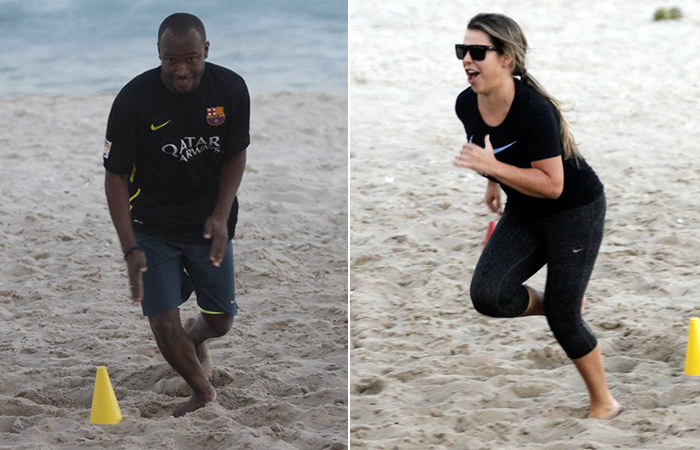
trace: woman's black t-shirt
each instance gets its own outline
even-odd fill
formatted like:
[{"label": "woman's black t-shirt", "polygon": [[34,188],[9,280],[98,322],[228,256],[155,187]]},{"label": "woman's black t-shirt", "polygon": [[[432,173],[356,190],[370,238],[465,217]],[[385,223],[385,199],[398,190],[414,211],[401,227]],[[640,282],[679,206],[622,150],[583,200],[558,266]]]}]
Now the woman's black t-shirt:
[{"label": "woman's black t-shirt", "polygon": [[[246,148],[250,142],[249,133],[250,100],[245,82],[239,75],[227,69],[207,62],[199,85],[194,91],[180,95],[170,92],[161,81],[159,68],[152,69],[136,77],[123,88],[114,101],[108,122],[103,160],[105,169],[112,173],[129,175],[131,215],[134,230],[143,234],[182,243],[203,243],[208,242],[202,237],[204,221],[213,213],[219,190],[219,174],[224,161]],[[236,199],[228,222],[229,234],[233,238],[237,217],[238,204]]]},{"label": "woman's black t-shirt", "polygon": [[[490,135],[490,139],[496,158],[501,162],[522,168],[531,168],[531,162],[562,155],[562,148],[559,125],[553,105],[545,98],[515,77],[515,96],[510,109],[504,121],[496,127],[491,127],[484,122],[478,110],[477,95],[470,87],[458,95],[455,112],[464,125],[468,141],[483,147],[486,134]],[[603,193],[603,185],[593,170],[581,156],[577,163],[573,157],[563,161],[564,175],[564,187],[561,196],[556,199],[535,198],[522,193],[502,183],[501,187],[507,195],[506,210],[519,213],[540,215],[554,213],[588,204],[598,198]]]}]

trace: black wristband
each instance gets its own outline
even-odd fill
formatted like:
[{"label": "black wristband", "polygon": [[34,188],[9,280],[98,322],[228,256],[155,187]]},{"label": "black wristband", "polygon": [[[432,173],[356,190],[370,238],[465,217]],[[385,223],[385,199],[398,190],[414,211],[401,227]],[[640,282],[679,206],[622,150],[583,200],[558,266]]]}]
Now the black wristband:
[{"label": "black wristband", "polygon": [[131,248],[124,253],[124,259],[126,260],[131,253],[136,250],[139,250],[139,247],[137,246],[135,246]]}]

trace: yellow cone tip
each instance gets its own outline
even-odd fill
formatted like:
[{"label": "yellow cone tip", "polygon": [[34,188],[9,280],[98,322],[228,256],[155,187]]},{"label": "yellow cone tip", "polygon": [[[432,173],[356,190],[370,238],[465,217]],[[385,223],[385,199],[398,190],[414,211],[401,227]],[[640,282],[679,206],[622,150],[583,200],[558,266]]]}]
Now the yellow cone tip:
[{"label": "yellow cone tip", "polygon": [[105,366],[100,366],[97,370],[95,385],[92,402],[90,418],[90,423],[99,424],[118,424],[122,419],[122,414],[115,395],[107,370]]},{"label": "yellow cone tip", "polygon": [[700,376],[700,318],[695,317],[690,320],[690,325],[689,330],[684,373],[691,376]]}]

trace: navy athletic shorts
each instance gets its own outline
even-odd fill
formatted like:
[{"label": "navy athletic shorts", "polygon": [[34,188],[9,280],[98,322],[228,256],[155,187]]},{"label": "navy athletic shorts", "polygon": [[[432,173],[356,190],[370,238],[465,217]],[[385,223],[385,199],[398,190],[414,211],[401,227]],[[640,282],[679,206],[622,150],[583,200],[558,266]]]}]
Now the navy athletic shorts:
[{"label": "navy athletic shorts", "polygon": [[186,244],[176,243],[145,235],[136,233],[137,246],[146,254],[148,270],[143,273],[144,296],[141,304],[144,316],[152,316],[167,312],[179,307],[195,292],[199,309],[206,314],[225,314],[230,317],[236,316],[238,308],[235,299],[235,288],[232,243],[228,242],[224,258],[220,267],[215,267],[209,258],[211,244]]}]

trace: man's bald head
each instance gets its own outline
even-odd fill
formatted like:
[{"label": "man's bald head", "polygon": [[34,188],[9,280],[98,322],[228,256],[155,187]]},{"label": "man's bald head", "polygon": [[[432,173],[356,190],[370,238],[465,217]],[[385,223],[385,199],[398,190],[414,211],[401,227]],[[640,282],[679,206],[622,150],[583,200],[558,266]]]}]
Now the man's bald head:
[{"label": "man's bald head", "polygon": [[158,33],[158,43],[167,29],[176,37],[184,37],[193,29],[199,34],[202,39],[202,42],[206,42],[206,34],[204,26],[201,20],[192,14],[184,13],[176,13],[167,17],[160,26]]}]

